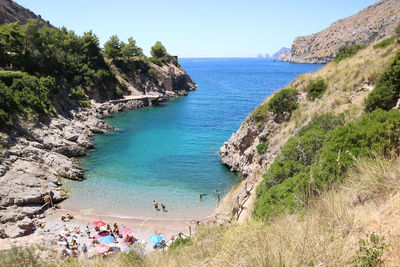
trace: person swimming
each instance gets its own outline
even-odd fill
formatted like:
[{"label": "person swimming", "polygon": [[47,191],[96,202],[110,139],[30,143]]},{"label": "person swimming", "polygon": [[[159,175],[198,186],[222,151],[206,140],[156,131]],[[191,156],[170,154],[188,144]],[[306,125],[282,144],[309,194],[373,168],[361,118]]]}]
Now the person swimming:
[{"label": "person swimming", "polygon": [[206,194],[200,194],[200,200],[202,200],[204,196],[208,195]]}]

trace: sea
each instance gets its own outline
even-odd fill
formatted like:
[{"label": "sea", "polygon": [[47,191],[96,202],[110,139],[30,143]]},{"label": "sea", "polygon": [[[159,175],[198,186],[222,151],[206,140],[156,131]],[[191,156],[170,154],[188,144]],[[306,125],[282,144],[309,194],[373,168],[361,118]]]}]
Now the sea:
[{"label": "sea", "polygon": [[[241,180],[240,174],[234,173],[220,162],[219,149],[238,129],[245,118],[272,93],[288,84],[297,76],[304,73],[317,71],[323,65],[297,64],[282,62],[275,62],[270,59],[258,58],[183,58],[178,61],[199,87],[187,96],[172,99],[157,106],[121,112],[105,121],[116,127],[116,131],[94,137],[94,149],[85,157],[80,159],[85,171],[85,179],[81,181],[63,180],[64,185],[71,193],[70,198],[62,203],[64,208],[77,211],[84,210],[99,215],[110,215],[125,218],[176,219],[201,219],[210,215],[217,206],[217,197],[215,190],[219,191],[222,198],[237,183]],[[166,205],[166,212],[156,211],[153,207],[153,200]],[[200,200],[200,193],[205,196]]]}]

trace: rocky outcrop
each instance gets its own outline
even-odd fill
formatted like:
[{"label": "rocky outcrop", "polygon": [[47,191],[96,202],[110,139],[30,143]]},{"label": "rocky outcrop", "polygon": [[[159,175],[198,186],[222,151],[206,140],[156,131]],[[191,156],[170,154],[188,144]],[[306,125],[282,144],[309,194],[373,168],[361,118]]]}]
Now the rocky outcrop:
[{"label": "rocky outcrop", "polygon": [[293,43],[290,53],[285,53],[279,57],[279,61],[287,61],[295,63],[327,63],[335,59],[338,50],[341,46],[354,44],[367,45],[371,44],[379,40],[391,37],[394,33],[395,28],[400,22],[400,2],[397,0],[381,0],[376,3],[364,9],[358,13],[350,17],[336,21],[328,28],[320,32],[307,36],[297,37]]},{"label": "rocky outcrop", "polygon": [[290,52],[290,48],[282,47],[284,48],[282,48],[274,54],[272,56],[273,59],[279,59],[280,56],[284,53]]},{"label": "rocky outcrop", "polygon": [[29,19],[42,19],[37,15],[30,11],[30,10],[23,7],[11,0],[0,0],[0,24],[16,22],[18,22],[21,24],[25,24],[28,20]]}]

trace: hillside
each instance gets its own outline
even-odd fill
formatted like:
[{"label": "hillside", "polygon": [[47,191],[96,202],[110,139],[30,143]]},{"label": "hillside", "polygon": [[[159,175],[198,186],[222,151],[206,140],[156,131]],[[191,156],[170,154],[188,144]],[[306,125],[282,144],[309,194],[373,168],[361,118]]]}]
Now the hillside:
[{"label": "hillside", "polygon": [[16,22],[23,24],[27,23],[28,19],[41,19],[40,16],[39,16],[27,9],[19,5],[13,1],[11,0],[0,0],[0,24],[2,24]]},{"label": "hillside", "polygon": [[345,45],[349,46],[355,44],[364,45],[368,45],[375,42],[389,37],[393,35],[395,27],[400,23],[400,2],[397,0],[381,0],[376,3],[362,10],[358,13],[350,17],[336,21],[329,27],[317,33],[307,36],[297,37],[293,42],[290,53],[285,53],[278,59],[281,61],[287,61],[295,63],[326,63],[331,61],[335,58],[339,48]]}]

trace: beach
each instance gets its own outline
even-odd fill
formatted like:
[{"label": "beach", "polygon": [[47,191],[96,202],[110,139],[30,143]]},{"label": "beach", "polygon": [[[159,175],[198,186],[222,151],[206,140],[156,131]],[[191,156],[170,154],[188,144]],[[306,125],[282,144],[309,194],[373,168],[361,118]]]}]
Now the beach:
[{"label": "beach", "polygon": [[[138,240],[131,247],[144,254],[154,251],[153,244],[149,241],[149,237],[156,233],[160,234],[167,243],[170,240],[171,236],[178,237],[180,233],[184,237],[190,236],[194,231],[196,223],[190,220],[141,218],[124,218],[109,216],[100,216],[93,214],[88,210],[83,210],[78,212],[61,209],[48,209],[44,218],[38,220],[44,227],[42,228],[38,227],[33,233],[17,239],[0,239],[0,250],[6,250],[16,246],[39,246],[48,252],[40,254],[45,259],[49,259],[53,257],[60,257],[65,249],[65,243],[59,241],[60,235],[66,238],[70,243],[72,236],[66,236],[66,232],[71,231],[76,227],[80,228],[80,233],[75,235],[78,245],[79,257],[84,257],[82,251],[83,243],[87,246],[89,251],[86,257],[92,256],[96,254],[92,249],[91,245],[92,239],[87,236],[87,226],[89,226],[92,238],[96,234],[95,227],[91,224],[95,221],[102,221],[108,224],[112,227],[116,222],[120,229],[125,228],[129,228],[133,231],[129,235]],[[127,235],[123,235],[123,238],[117,238],[118,243],[110,244],[110,247],[119,251],[126,251],[126,245],[122,242]],[[66,222],[61,220],[61,216],[65,216],[69,213],[74,218]]]}]

